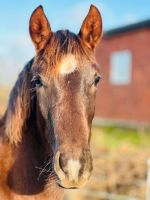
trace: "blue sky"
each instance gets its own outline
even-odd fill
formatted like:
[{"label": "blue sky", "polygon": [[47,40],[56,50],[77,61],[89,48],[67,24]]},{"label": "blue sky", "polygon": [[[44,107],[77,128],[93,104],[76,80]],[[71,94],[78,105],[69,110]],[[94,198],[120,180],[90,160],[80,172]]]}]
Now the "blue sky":
[{"label": "blue sky", "polygon": [[39,5],[43,5],[46,14],[50,22],[52,30],[55,31],[59,29],[69,29],[74,32],[78,33],[83,20],[87,13],[91,3],[97,6],[102,14],[104,31],[105,30],[132,23],[146,19],[150,19],[150,0],[84,0],[43,0],[44,1],[36,0],[1,0],[0,3],[0,65],[0,85],[9,85],[13,83],[17,75],[24,65],[34,54],[34,49],[29,37],[28,30],[28,24],[30,16],[33,10]]}]

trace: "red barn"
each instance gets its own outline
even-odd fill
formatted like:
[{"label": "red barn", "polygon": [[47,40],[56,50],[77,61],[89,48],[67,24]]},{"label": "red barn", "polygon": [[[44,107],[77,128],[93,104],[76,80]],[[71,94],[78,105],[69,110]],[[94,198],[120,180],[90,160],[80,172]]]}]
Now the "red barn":
[{"label": "red barn", "polygon": [[140,122],[150,122],[150,19],[145,21],[122,27],[105,32],[101,43],[96,52],[96,56],[101,68],[102,81],[98,88],[97,98],[96,105],[96,118],[99,119],[121,121],[127,122],[131,121]]}]

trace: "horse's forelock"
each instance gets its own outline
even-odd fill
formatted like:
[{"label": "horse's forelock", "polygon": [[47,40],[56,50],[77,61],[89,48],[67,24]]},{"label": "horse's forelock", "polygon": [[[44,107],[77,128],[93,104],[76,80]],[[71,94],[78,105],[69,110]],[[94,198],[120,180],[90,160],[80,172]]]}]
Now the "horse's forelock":
[{"label": "horse's forelock", "polygon": [[80,59],[84,56],[87,56],[89,60],[90,59],[90,53],[88,49],[82,42],[78,36],[78,35],[75,34],[67,30],[61,30],[59,31],[58,31],[51,36],[49,41],[48,42],[48,47],[46,53],[50,56],[52,63],[56,64],[61,58],[67,55],[71,55],[71,54],[75,56],[76,58]]}]

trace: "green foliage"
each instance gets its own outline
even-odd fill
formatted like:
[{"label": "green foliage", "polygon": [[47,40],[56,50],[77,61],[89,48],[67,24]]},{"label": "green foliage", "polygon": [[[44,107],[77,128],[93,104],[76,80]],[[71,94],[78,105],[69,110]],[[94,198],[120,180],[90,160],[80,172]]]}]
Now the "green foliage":
[{"label": "green foliage", "polygon": [[97,147],[100,146],[104,146],[110,149],[119,147],[119,146],[127,144],[134,146],[136,148],[149,148],[150,146],[150,130],[146,130],[144,131],[139,129],[135,129],[112,127],[98,127],[98,126],[92,128],[92,144],[96,145]]}]

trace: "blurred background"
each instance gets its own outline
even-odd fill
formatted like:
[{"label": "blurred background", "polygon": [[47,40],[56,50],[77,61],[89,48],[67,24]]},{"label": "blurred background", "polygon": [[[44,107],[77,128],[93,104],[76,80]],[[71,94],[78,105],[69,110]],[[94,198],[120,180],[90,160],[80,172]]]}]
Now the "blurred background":
[{"label": "blurred background", "polygon": [[1,27],[0,32],[0,116],[4,113],[7,103],[10,90],[14,83],[19,73],[27,61],[33,57],[35,52],[29,36],[28,29],[29,19],[32,12],[38,5],[42,4],[49,20],[53,31],[60,29],[68,29],[78,34],[82,22],[88,11],[91,3],[97,6],[102,14],[104,31],[102,40],[96,50],[96,56],[101,68],[102,81],[98,88],[97,94],[95,118],[93,122],[91,147],[93,152],[94,170],[88,184],[82,190],[67,190],[65,200],[138,200],[145,199],[150,200],[149,189],[147,185],[147,177],[148,169],[147,162],[150,156],[150,80],[150,0],[128,0],[124,1],[116,0],[85,0],[81,1],[77,0],[65,0],[59,1],[49,0],[23,1],[16,0],[12,1],[4,0],[0,0],[0,23]]}]

